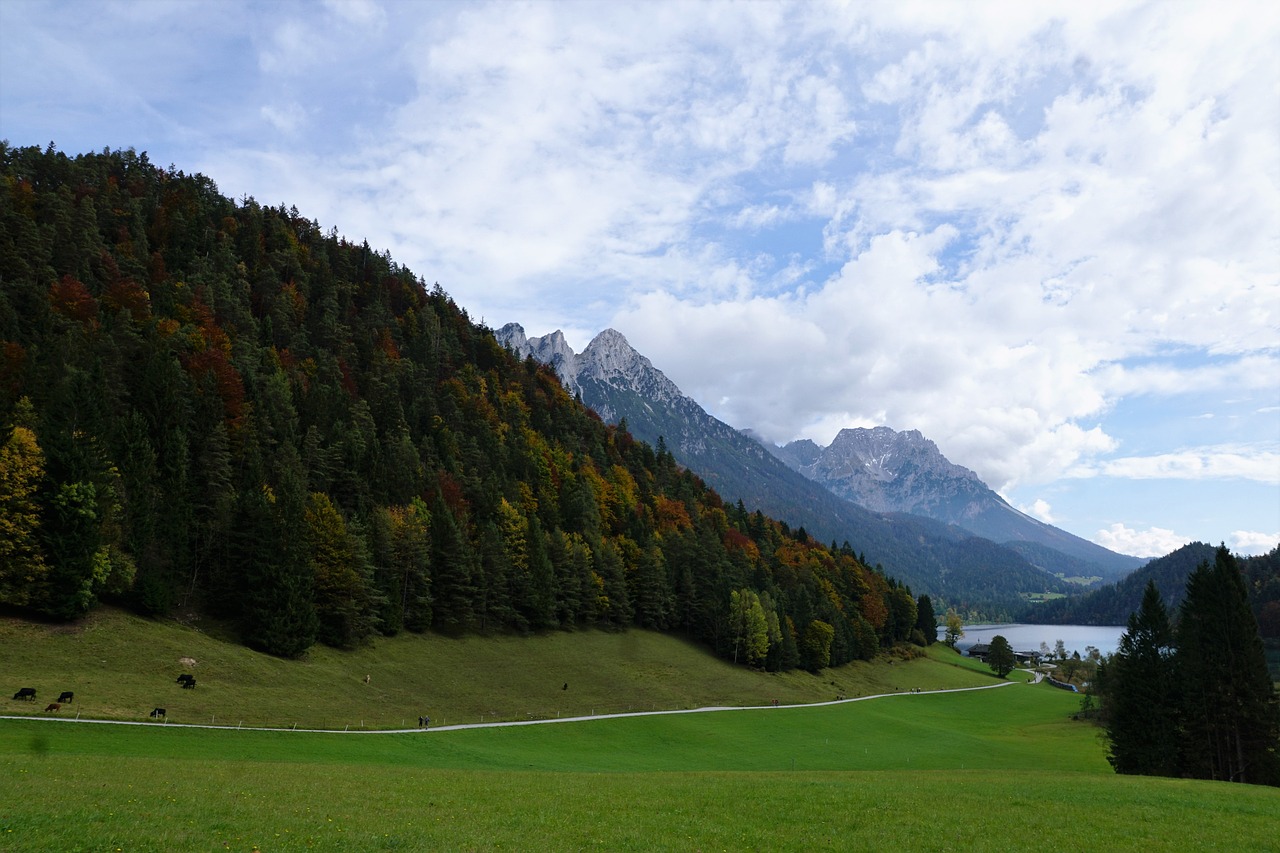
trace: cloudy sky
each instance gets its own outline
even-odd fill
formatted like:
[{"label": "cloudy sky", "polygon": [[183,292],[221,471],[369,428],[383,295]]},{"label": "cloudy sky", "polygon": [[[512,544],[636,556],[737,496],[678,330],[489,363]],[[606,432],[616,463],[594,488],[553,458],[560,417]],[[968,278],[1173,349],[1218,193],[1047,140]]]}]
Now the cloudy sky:
[{"label": "cloudy sky", "polygon": [[804,436],[826,445],[842,427],[918,429],[1024,511],[1121,552],[1155,556],[1197,539],[1256,554],[1280,544],[1280,12],[1255,2],[484,3],[375,2],[38,2],[0,1],[0,139],[76,152],[132,146],[160,164],[208,174],[228,196],[289,205],[354,240],[368,239],[494,327],[517,320],[531,336],[562,329],[576,350],[611,325],[718,418],[781,443]]}]

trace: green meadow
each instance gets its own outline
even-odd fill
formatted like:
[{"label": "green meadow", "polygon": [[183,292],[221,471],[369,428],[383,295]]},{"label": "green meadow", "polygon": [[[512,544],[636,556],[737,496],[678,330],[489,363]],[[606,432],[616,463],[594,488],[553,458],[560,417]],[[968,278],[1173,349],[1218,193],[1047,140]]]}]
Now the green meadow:
[{"label": "green meadow", "polygon": [[[644,631],[553,633],[531,637],[462,637],[402,634],[347,653],[318,645],[296,662],[256,653],[232,641],[220,624],[159,622],[103,607],[74,625],[47,625],[0,617],[0,713],[37,715],[64,690],[75,691],[75,701],[58,714],[120,720],[146,720],[154,707],[166,708],[169,722],[338,730],[412,728],[423,713],[439,725],[719,706],[799,704],[930,686],[944,688],[991,684],[995,680],[987,668],[938,646],[929,658],[909,661],[893,656],[820,673],[762,674],[709,656],[704,649],[667,635]],[[38,703],[8,700],[23,685],[37,688]],[[182,672],[195,675],[198,688],[186,691],[174,682]]]},{"label": "green meadow", "polygon": [[[927,658],[879,662],[795,679],[745,672],[742,684],[697,650],[651,634],[628,639],[671,658],[682,647],[691,657],[661,663],[607,654],[625,635],[579,635],[568,639],[597,643],[594,673],[619,692],[646,667],[673,666],[734,706],[751,697],[813,693],[809,701],[829,701],[833,690],[893,693],[886,697],[848,703],[748,709],[406,732],[241,731],[158,724],[120,725],[39,719],[0,719],[0,851],[569,850],[1276,850],[1280,844],[1280,791],[1249,786],[1115,776],[1108,766],[1096,727],[1073,719],[1078,697],[1046,686],[1017,683],[978,691],[916,694],[908,690],[997,684],[980,666],[935,646]],[[304,662],[261,661],[282,679],[302,679],[280,691],[311,689],[315,668],[330,674],[372,667],[378,651],[405,658],[437,649],[437,637],[380,643],[367,660],[323,650]],[[573,666],[574,654],[554,638],[462,641],[451,649],[498,644],[489,663],[529,642],[521,657],[533,685]],[[131,621],[115,613],[101,627],[148,629],[167,676],[171,652],[197,644],[185,629]],[[4,622],[4,678],[16,684],[10,660],[32,667],[44,652],[13,640],[14,633],[51,631],[48,627]],[[82,656],[63,657],[75,640],[43,659],[50,679],[91,672]],[[223,645],[219,664],[234,672],[244,651]],[[593,670],[582,670],[566,692],[589,692]],[[701,686],[665,687],[701,706]],[[659,694],[659,685],[643,680],[625,699]],[[217,679],[196,689],[215,707]],[[340,693],[366,687],[352,678]],[[182,641],[167,647],[170,632]]]}]

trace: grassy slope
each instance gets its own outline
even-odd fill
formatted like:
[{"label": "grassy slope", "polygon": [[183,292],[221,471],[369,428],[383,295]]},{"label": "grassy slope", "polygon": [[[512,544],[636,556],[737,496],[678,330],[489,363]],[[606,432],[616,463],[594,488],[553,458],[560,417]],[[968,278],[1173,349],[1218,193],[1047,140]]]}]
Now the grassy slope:
[{"label": "grassy slope", "polygon": [[[956,849],[1112,850],[1275,849],[1280,792],[1252,787],[1114,776],[1105,761],[1096,728],[1069,720],[1077,698],[1049,687],[1017,685],[970,693],[898,696],[848,704],[602,720],[583,723],[373,735],[230,731],[0,720],[0,850],[368,850],[475,849],[741,850]],[[829,700],[833,694],[995,683],[981,665],[934,646],[927,660],[856,666],[831,674],[776,677],[726,667],[688,646],[654,635],[556,635],[524,641],[405,637],[350,655],[319,649],[308,662],[277,662],[195,632],[105,611],[75,631],[0,622],[0,655],[5,680],[40,687],[42,699],[66,682],[87,697],[76,706],[126,709],[150,690],[165,698],[230,707],[241,701],[289,711],[311,692],[307,712],[352,716],[378,690],[381,702],[407,701],[434,683],[439,706],[477,711],[496,692],[513,705],[534,705],[538,692],[594,698],[669,706]],[[180,655],[197,658],[201,688],[185,692],[170,683]]]},{"label": "grassy slope", "polygon": [[370,735],[312,734],[86,725],[31,720],[0,722],[0,850],[568,850],[848,850],[852,849],[1059,850],[1275,849],[1280,792],[1246,786],[1114,776],[1107,767],[1094,728],[1068,720],[1073,697],[1045,686],[1016,685],[971,693],[903,696],[815,708],[766,709],[484,729]]},{"label": "grassy slope", "polygon": [[[59,713],[111,719],[144,719],[155,706],[167,708],[171,722],[310,728],[401,728],[427,713],[437,725],[709,706],[795,704],[920,687],[955,687],[991,683],[991,674],[944,665],[943,660],[964,662],[944,648],[926,660],[855,664],[815,676],[807,673],[764,674],[716,660],[699,648],[667,636],[643,631],[556,633],[530,638],[451,638],[409,635],[380,639],[373,646],[347,653],[316,646],[303,661],[283,661],[216,638],[215,634],[172,623],[152,621],[104,608],[74,626],[49,626],[0,617],[0,713],[37,714],[63,690],[74,690],[77,700]],[[39,703],[13,702],[8,697],[21,686],[37,687]],[[198,688],[183,691],[174,680],[184,670],[196,674]],[[183,656],[197,660],[195,668],[178,663]]]}]

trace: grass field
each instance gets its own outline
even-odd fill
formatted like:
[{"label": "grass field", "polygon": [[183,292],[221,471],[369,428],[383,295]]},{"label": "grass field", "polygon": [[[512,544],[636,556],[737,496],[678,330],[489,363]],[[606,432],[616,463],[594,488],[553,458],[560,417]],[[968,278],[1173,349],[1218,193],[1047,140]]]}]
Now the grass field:
[{"label": "grass field", "polygon": [[687,850],[1276,850],[1280,791],[1243,786],[1114,776],[1104,761],[1095,728],[1069,719],[1073,697],[1045,686],[1016,685],[978,692],[897,696],[841,705],[703,713],[403,734],[317,734],[78,724],[37,720],[0,722],[0,849],[13,850]]},{"label": "grass field", "polygon": [[[1109,769],[1096,727],[1070,719],[1078,698],[1050,687],[1019,684],[963,693],[911,694],[907,690],[995,684],[982,665],[933,646],[929,658],[786,679],[742,671],[743,681],[691,647],[678,661],[662,637],[581,634],[569,638],[594,643],[595,665],[576,674],[569,690],[632,690],[691,704],[755,704],[741,699],[830,700],[833,690],[901,693],[862,702],[405,733],[264,732],[42,720],[0,720],[0,851],[567,850],[1278,850],[1280,791],[1244,786],[1115,776]],[[322,651],[306,662],[258,661],[235,648],[201,645],[200,634],[108,613],[97,626],[35,648],[12,637],[51,628],[7,623],[0,638],[4,677],[48,675],[50,680],[94,673],[89,645],[121,676],[121,691],[150,689],[148,678],[171,675],[173,653],[195,649],[237,679],[254,663],[276,678],[279,702],[287,691],[372,667],[376,658]],[[397,659],[441,658],[470,644],[473,658],[492,663],[513,652],[532,674],[504,670],[513,691],[574,667],[577,655],[551,637],[532,641],[448,641],[422,637],[379,645]],[[664,653],[663,663],[701,686],[665,686],[639,650]],[[141,641],[157,672],[129,663],[130,645]],[[472,688],[438,701],[467,708],[483,690]],[[500,676],[478,670],[475,681],[496,684]],[[240,695],[228,684],[207,695]]]},{"label": "grass field", "polygon": [[[121,611],[102,608],[73,626],[51,626],[0,617],[0,714],[37,714],[63,690],[75,691],[75,702],[59,713],[109,719],[144,720],[154,707],[166,707],[170,722],[337,729],[412,728],[423,713],[437,724],[549,718],[657,709],[805,703],[927,686],[956,687],[993,683],[986,666],[937,647],[929,659],[906,662],[891,658],[826,671],[818,676],[802,672],[771,674],[756,672],[710,657],[702,648],[648,631],[556,633],[527,638],[447,638],[436,635],[401,635],[349,653],[317,646],[302,661],[284,661],[220,639],[216,625],[206,630],[143,619]],[[21,685],[38,689],[38,703],[8,700]],[[184,691],[174,680],[183,671],[196,675],[198,688]],[[197,661],[194,667],[179,662],[182,657]]]}]

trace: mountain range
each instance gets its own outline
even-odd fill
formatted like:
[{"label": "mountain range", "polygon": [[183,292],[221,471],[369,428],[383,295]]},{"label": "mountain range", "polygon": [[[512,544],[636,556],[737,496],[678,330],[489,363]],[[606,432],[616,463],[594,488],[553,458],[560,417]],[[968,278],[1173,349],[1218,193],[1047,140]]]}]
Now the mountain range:
[{"label": "mountain range", "polygon": [[[880,512],[905,512],[956,525],[986,539],[1005,544],[1038,565],[1053,565],[1053,570],[1071,576],[1090,569],[1106,580],[1118,579],[1143,564],[1140,559],[1122,555],[1033,518],[1011,506],[972,471],[948,461],[935,444],[916,430],[898,431],[885,426],[842,430],[825,449],[809,440],[794,441],[774,451],[788,465],[837,494],[865,508]],[[1061,560],[1047,549],[1083,562],[1075,563]]]},{"label": "mountain range", "polygon": [[552,366],[567,389],[609,422],[622,423],[637,437],[664,448],[726,498],[798,526],[823,540],[850,542],[863,556],[913,587],[977,615],[1008,618],[1024,607],[1020,592],[1068,592],[1077,588],[1057,576],[1115,579],[1142,564],[1140,560],[1119,555],[1029,517],[1009,506],[971,471],[948,462],[933,443],[915,431],[899,433],[884,427],[873,430],[845,430],[828,449],[804,440],[778,449],[711,416],[613,329],[604,330],[580,353],[573,352],[560,332],[529,338],[520,324],[510,323],[495,332],[499,341],[518,355]]}]

